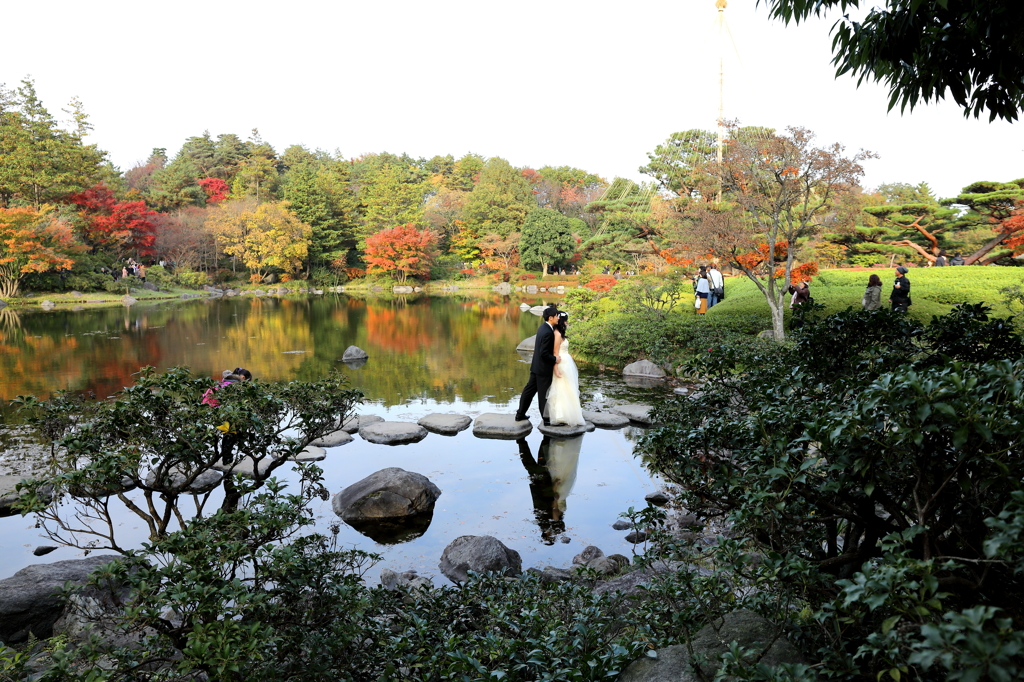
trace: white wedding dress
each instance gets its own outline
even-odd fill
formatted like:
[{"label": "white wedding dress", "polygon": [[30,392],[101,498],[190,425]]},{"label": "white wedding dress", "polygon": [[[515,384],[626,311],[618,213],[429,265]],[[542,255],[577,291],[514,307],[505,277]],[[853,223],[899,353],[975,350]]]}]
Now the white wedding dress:
[{"label": "white wedding dress", "polygon": [[559,351],[559,361],[556,366],[563,376],[553,376],[551,385],[547,397],[547,402],[544,416],[548,418],[553,425],[563,424],[573,426],[579,426],[585,423],[580,402],[579,391],[579,378],[578,369],[568,351],[569,341],[563,338]]}]

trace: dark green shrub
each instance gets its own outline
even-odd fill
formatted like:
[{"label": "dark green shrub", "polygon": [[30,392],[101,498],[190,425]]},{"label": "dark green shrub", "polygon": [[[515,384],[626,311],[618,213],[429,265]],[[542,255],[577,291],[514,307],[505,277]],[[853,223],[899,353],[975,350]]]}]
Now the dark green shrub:
[{"label": "dark green shrub", "polygon": [[[847,311],[807,326],[788,346],[738,343],[718,347],[686,368],[703,382],[700,398],[671,398],[655,411],[656,426],[642,438],[639,450],[683,490],[682,504],[700,517],[728,514],[736,537],[765,557],[777,606],[761,604],[775,620],[790,621],[795,635],[815,649],[823,677],[906,676],[935,679],[967,679],[980,670],[993,679],[1014,679],[1022,668],[1024,552],[1012,533],[1023,523],[1024,460],[1018,450],[1024,435],[1024,345],[1010,324],[978,305],[961,307],[926,326],[890,312]],[[733,582],[754,580],[757,574],[737,574]],[[795,610],[807,615],[794,621]]]}]

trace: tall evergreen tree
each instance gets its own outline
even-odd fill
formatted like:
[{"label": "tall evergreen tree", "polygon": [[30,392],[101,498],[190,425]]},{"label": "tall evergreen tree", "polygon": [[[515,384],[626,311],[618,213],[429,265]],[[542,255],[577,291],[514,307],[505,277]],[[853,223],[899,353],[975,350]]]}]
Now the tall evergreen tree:
[{"label": "tall evergreen tree", "polygon": [[486,162],[480,174],[480,178],[468,197],[464,210],[464,220],[479,234],[495,233],[503,237],[520,230],[528,214],[536,205],[530,184],[522,175],[520,171],[514,168],[505,160],[499,157],[493,157]]},{"label": "tall evergreen tree", "polygon": [[25,79],[15,91],[8,91],[0,83],[0,206],[29,205],[39,208],[43,203],[52,203],[92,185],[99,178],[105,154],[94,145],[85,144],[83,140],[91,128],[80,102],[72,101],[71,107],[74,129],[68,130],[60,127],[38,97],[32,79]]},{"label": "tall evergreen tree", "polygon": [[315,155],[301,156],[291,147],[291,159],[303,159],[290,166],[283,177],[281,195],[289,204],[290,211],[312,228],[308,257],[307,270],[314,266],[346,261],[348,250],[355,248],[358,216],[357,200],[350,184],[350,172],[347,163],[329,159],[318,159]]}]

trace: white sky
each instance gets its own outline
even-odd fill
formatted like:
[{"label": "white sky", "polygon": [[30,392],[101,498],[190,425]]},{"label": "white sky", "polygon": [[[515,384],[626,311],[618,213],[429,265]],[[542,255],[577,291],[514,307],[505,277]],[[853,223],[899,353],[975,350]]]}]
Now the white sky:
[{"label": "white sky", "polygon": [[[25,75],[32,75],[45,105],[56,115],[72,96],[81,97],[95,127],[92,139],[125,171],[158,146],[175,153],[188,135],[232,133],[247,137],[254,126],[279,151],[296,142],[353,156],[382,151],[428,157],[438,154],[501,156],[518,166],[573,165],[610,178],[618,175],[642,180],[637,168],[647,162],[647,154],[673,132],[693,128],[713,129],[716,120],[719,49],[714,0],[550,0],[526,4],[461,0],[340,0],[333,2],[237,0],[179,0],[175,2],[5,2],[4,23],[10,27],[0,45],[0,81],[13,88]],[[851,153],[864,147],[882,155],[866,165],[865,184],[927,181],[939,197],[952,196],[971,181],[985,179],[1004,181],[1023,176],[1024,140],[1018,125],[965,119],[951,101],[906,114],[886,114],[887,91],[870,83],[857,89],[851,77],[834,80],[828,32],[832,19],[786,28],[752,0],[729,0],[726,18],[735,42],[725,58],[725,115],[746,125],[803,126],[817,132],[820,143],[843,142]]]}]

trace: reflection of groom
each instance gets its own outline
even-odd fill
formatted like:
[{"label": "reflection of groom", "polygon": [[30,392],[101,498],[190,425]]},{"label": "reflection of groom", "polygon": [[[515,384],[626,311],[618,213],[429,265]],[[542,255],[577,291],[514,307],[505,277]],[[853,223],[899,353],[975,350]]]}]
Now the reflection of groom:
[{"label": "reflection of groom", "polygon": [[519,407],[515,416],[516,421],[524,421],[528,419],[526,414],[536,394],[538,400],[538,404],[544,425],[550,423],[544,415],[547,399],[547,394],[552,382],[552,378],[554,367],[559,360],[554,354],[554,326],[557,322],[558,311],[555,306],[549,306],[541,313],[544,321],[540,326],[536,335],[529,381],[523,390],[520,401]]}]

